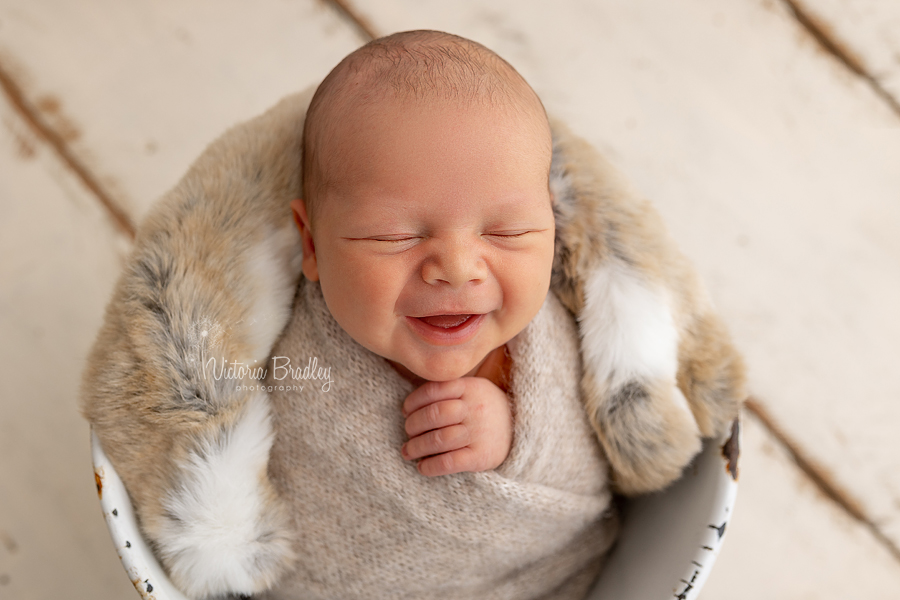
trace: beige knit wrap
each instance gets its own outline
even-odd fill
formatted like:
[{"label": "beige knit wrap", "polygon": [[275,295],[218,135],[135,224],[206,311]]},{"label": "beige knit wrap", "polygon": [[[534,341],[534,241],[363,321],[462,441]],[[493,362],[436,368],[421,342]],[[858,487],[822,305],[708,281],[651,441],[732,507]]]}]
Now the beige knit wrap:
[{"label": "beige knit wrap", "polygon": [[270,476],[291,507],[299,567],[266,597],[284,599],[561,599],[584,598],[615,535],[616,521],[611,515],[606,462],[578,395],[580,361],[576,323],[551,292],[535,319],[508,345],[513,363],[511,387],[515,413],[514,445],[507,460],[495,471],[426,478],[400,456],[400,447],[406,439],[400,405],[413,388],[380,357],[363,348],[343,331],[327,309],[318,284],[302,281],[291,321],[272,353],[280,369],[269,368],[266,384],[285,387],[272,393],[276,437],[269,464]]}]

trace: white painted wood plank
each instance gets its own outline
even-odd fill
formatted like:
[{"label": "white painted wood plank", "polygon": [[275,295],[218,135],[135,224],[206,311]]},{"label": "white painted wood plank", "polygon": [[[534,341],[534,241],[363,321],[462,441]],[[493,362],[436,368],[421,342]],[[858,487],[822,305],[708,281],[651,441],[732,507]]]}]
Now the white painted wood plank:
[{"label": "white painted wood plank", "polygon": [[867,529],[822,495],[796,467],[786,453],[756,419],[748,416],[744,419],[743,450],[741,459],[738,500],[734,517],[730,520],[723,548],[706,584],[700,594],[700,599],[757,600],[792,600],[803,598],[822,600],[842,600],[850,598],[873,600],[895,600],[900,590],[900,565],[884,547],[875,541]]},{"label": "white painted wood plank", "polygon": [[384,0],[353,0],[352,5],[382,33],[419,28],[444,29],[481,41],[508,59],[530,80],[549,108],[612,158],[641,191],[656,202],[684,250],[695,261],[748,360],[753,390],[789,433],[852,494],[882,531],[900,546],[900,368],[900,322],[896,309],[900,302],[900,134],[899,119],[870,88],[822,52],[780,3],[753,0],[656,2],[651,0],[610,1],[564,0],[552,3]]},{"label": "white painted wood plank", "polygon": [[338,60],[361,43],[354,28],[343,20],[328,4],[317,0],[262,0],[251,5],[239,0],[207,0],[188,2],[164,0],[61,2],[50,0],[4,0],[0,5],[0,62],[24,89],[27,99],[63,134],[77,155],[136,221],[153,201],[172,186],[205,146],[228,127],[262,112],[283,96],[319,81]]},{"label": "white painted wood plank", "polygon": [[860,63],[862,67],[886,89],[896,101],[900,104],[900,3],[895,0],[803,0],[797,3],[809,13],[836,42]]},{"label": "white painted wood plank", "polygon": [[78,413],[76,402],[82,369],[128,245],[98,204],[43,143],[37,141],[0,94],[0,333],[0,551],[0,598],[35,600],[50,598],[129,598],[135,593],[117,558],[101,513],[92,476],[88,426]]}]

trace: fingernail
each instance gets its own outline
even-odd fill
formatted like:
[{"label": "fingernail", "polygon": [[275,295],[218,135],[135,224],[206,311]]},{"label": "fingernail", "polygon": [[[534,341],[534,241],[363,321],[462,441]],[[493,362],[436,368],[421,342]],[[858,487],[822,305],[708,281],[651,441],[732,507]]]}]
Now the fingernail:
[{"label": "fingernail", "polygon": [[407,445],[408,444],[404,443],[401,448],[401,453],[404,458],[408,458],[407,455]]}]

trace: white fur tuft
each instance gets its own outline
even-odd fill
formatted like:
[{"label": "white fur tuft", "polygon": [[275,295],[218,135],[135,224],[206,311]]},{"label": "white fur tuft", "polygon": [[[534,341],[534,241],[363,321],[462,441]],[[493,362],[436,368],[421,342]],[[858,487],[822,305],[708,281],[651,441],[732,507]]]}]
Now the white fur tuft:
[{"label": "white fur tuft", "polygon": [[585,305],[581,319],[584,361],[592,366],[599,379],[607,381],[611,391],[632,380],[668,380],[674,385],[677,371],[677,333],[671,311],[662,290],[655,290],[642,281],[628,266],[607,262],[588,276],[585,287]]},{"label": "white fur tuft", "polygon": [[253,349],[251,358],[244,357],[244,362],[251,365],[253,361],[264,362],[291,315],[291,301],[295,292],[301,268],[302,256],[301,237],[292,220],[290,225],[268,232],[257,245],[247,252],[244,267],[250,279],[255,285],[252,289],[253,298],[247,318],[248,326],[245,330],[249,336]]},{"label": "white fur tuft", "polygon": [[291,553],[289,545],[279,531],[273,531],[274,520],[267,514],[266,493],[262,487],[273,440],[273,433],[267,398],[260,392],[249,399],[233,428],[219,432],[216,439],[202,440],[185,462],[181,483],[162,501],[167,517],[158,539],[160,553],[171,570],[172,579],[190,596],[198,598],[231,592],[246,594],[258,593],[271,586]]}]

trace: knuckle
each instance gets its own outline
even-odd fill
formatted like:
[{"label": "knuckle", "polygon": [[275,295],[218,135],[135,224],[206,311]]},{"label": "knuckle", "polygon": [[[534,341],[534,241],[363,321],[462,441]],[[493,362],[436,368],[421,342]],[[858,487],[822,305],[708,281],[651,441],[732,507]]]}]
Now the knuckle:
[{"label": "knuckle", "polygon": [[440,457],[431,457],[420,461],[417,466],[418,471],[423,475],[430,477],[440,476],[448,473],[441,467]]},{"label": "knuckle", "polygon": [[442,382],[430,381],[423,385],[424,389],[425,395],[430,401],[436,398],[440,395],[442,387]]},{"label": "knuckle", "polygon": [[447,473],[453,472],[455,465],[455,460],[453,454],[447,453],[436,457],[436,461],[439,467],[442,472]]},{"label": "knuckle", "polygon": [[468,427],[462,425],[457,427],[455,432],[456,436],[456,441],[459,445],[463,446],[469,444],[472,436]]},{"label": "knuckle", "polygon": [[434,431],[430,433],[431,440],[436,447],[441,447],[445,442],[446,435],[444,431],[439,429]]},{"label": "knuckle", "polygon": [[448,403],[447,410],[449,417],[458,422],[462,420],[466,415],[468,411],[465,402],[458,400],[451,403]]}]

